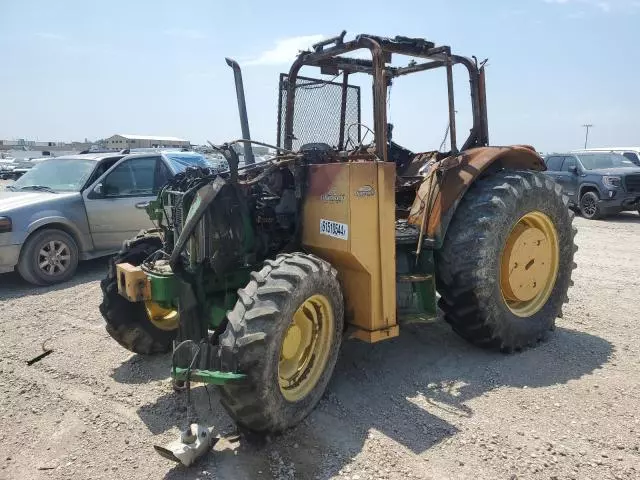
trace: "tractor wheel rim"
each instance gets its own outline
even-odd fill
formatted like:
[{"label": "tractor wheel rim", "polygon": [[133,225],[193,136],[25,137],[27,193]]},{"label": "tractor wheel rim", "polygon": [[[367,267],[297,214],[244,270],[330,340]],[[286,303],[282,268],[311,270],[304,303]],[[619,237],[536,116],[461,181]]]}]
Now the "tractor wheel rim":
[{"label": "tractor wheel rim", "polygon": [[591,216],[595,214],[596,208],[596,203],[594,199],[590,197],[585,197],[587,198],[583,198],[583,210],[587,215]]},{"label": "tractor wheel rim", "polygon": [[324,295],[315,294],[306,299],[295,313],[284,337],[280,351],[280,355],[278,371],[280,390],[285,399],[291,402],[299,401],[306,397],[316,386],[324,371],[330,354],[334,332],[334,323],[333,310],[329,301]]},{"label": "tractor wheel rim", "polygon": [[165,308],[153,301],[145,301],[145,309],[150,322],[158,329],[166,331],[171,331],[177,329],[179,325],[179,316],[177,310]]},{"label": "tractor wheel rim", "polygon": [[559,248],[558,233],[552,220],[544,213],[537,211],[532,211],[520,218],[513,227],[508,236],[501,256],[500,275],[500,286],[503,298],[510,311],[519,317],[530,317],[541,309],[546,303],[551,294],[556,281],[559,268]]},{"label": "tractor wheel rim", "polygon": [[38,267],[45,275],[52,276],[56,276],[64,274],[67,270],[71,261],[71,252],[69,246],[64,242],[60,240],[51,240],[42,245],[38,253],[38,260],[37,258]]}]

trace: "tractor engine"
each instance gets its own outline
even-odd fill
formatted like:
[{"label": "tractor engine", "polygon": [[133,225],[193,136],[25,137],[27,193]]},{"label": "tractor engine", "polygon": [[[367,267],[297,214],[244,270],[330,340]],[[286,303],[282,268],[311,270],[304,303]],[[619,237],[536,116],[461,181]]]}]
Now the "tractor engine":
[{"label": "tractor engine", "polygon": [[264,181],[251,187],[248,196],[249,211],[252,213],[255,236],[255,253],[257,262],[274,256],[278,252],[282,251],[291,241],[295,232],[295,222],[298,209],[298,202],[296,198],[293,174],[289,169],[281,169],[267,176]]},{"label": "tractor engine", "polygon": [[[260,178],[252,178],[248,175],[236,182],[229,181],[204,169],[190,169],[178,176],[165,187],[162,210],[168,221],[167,236],[171,244],[164,247],[180,269],[192,270],[200,268],[221,278],[228,272],[243,266],[254,265],[281,252],[294,239],[298,202],[296,198],[293,173],[287,168],[280,168]],[[221,184],[217,193],[203,209],[203,204],[208,201],[207,194],[212,185]],[[200,216],[194,224],[190,225],[195,215]],[[182,234],[190,226],[190,233]],[[179,240],[188,235],[184,242]]]}]

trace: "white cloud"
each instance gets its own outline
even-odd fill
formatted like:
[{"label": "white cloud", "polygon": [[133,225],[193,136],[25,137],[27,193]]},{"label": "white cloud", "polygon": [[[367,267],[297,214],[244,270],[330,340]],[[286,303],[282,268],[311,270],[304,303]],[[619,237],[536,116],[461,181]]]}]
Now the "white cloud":
[{"label": "white cloud", "polygon": [[64,36],[56,33],[46,32],[38,32],[34,34],[36,37],[47,40],[61,40],[65,37]]},{"label": "white cloud", "polygon": [[315,35],[299,36],[276,40],[275,46],[271,49],[267,50],[263,52],[255,58],[245,62],[245,65],[277,65],[290,63],[300,51],[310,48],[313,44],[325,39],[324,35],[317,34]]},{"label": "white cloud", "polygon": [[207,38],[206,34],[200,31],[192,29],[174,28],[169,29],[164,31],[165,35],[177,38],[192,40],[201,40]]}]

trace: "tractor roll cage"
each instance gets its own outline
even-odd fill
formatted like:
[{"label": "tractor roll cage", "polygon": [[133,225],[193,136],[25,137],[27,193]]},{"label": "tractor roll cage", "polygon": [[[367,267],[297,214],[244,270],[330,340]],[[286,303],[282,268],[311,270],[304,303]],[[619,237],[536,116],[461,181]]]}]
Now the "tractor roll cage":
[{"label": "tractor roll cage", "polygon": [[[365,73],[373,76],[373,112],[376,152],[379,158],[387,162],[388,129],[387,124],[387,89],[393,78],[442,67],[446,69],[447,80],[450,135],[452,153],[457,154],[455,112],[452,66],[459,63],[465,66],[469,74],[473,121],[469,136],[460,150],[488,145],[488,133],[484,62],[479,63],[475,57],[469,58],[452,54],[449,46],[437,46],[432,42],[422,39],[397,36],[393,39],[365,34],[358,35],[354,40],[344,42],[345,30],[340,35],[315,44],[312,51],[301,52],[290,68],[287,89],[284,134],[284,147],[291,150],[294,137],[293,131],[296,82],[300,69],[304,66],[320,67],[322,74],[338,76],[343,73],[342,92],[342,104],[339,147],[344,147],[344,127],[345,109],[349,75],[353,73]],[[423,63],[410,62],[404,67],[390,67],[392,53],[430,60]],[[373,60],[344,57],[340,55],[360,49],[369,49]]]}]

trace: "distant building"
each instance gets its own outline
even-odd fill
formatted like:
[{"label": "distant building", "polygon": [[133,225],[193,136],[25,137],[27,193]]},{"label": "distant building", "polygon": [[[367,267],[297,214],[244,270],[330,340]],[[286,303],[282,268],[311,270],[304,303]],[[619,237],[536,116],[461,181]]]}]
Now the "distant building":
[{"label": "distant building", "polygon": [[0,150],[6,151],[7,150],[34,150],[32,151],[56,150],[60,148],[61,143],[53,141],[37,141],[22,139],[15,139],[13,140],[0,140]]},{"label": "distant building", "polygon": [[119,150],[127,148],[143,148],[162,147],[173,148],[190,147],[190,141],[174,137],[149,136],[137,135],[116,134],[106,139],[106,148],[115,149]]}]

